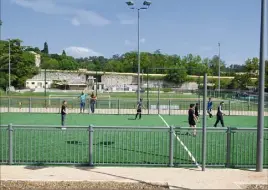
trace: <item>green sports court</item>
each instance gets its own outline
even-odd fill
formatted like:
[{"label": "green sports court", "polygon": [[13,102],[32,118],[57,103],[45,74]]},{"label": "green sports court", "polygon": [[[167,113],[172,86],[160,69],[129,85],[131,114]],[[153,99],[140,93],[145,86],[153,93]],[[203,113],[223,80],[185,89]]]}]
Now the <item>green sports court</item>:
[{"label": "green sports court", "polygon": [[[143,115],[142,120],[134,120],[134,115],[104,115],[82,114],[68,114],[66,120],[67,129],[63,131],[60,127],[60,114],[42,113],[1,113],[1,146],[0,150],[1,154],[1,163],[4,164],[8,162],[8,124],[13,124],[13,160],[14,164],[89,164],[89,125],[93,126],[92,149],[93,147],[92,157],[94,165],[125,165],[168,166],[170,162],[171,155],[174,166],[183,166],[194,167],[201,164],[202,158],[202,117],[197,125],[197,137],[186,134],[190,131],[188,124],[186,115]],[[256,156],[256,132],[257,116],[225,116],[224,119],[226,127],[230,127],[228,131],[219,124],[217,128],[212,127],[216,118],[207,119],[207,165],[213,167],[254,167]],[[268,167],[268,129],[267,122],[265,122],[264,145],[264,166]],[[175,126],[174,131],[170,131],[169,126]],[[172,135],[172,149],[170,140]]]}]

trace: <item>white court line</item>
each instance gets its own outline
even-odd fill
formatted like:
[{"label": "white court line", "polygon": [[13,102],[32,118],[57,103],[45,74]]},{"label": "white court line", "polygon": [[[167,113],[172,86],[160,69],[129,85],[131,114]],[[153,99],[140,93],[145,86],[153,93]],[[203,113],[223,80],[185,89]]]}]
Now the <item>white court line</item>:
[{"label": "white court line", "polygon": [[[200,168],[200,167],[196,160],[192,154],[186,146],[181,140],[175,133],[174,131],[173,133],[176,138],[180,143],[188,154],[197,167]],[[170,128],[170,126],[168,124],[160,114],[158,116],[161,118],[164,123],[165,123],[166,127]]]}]

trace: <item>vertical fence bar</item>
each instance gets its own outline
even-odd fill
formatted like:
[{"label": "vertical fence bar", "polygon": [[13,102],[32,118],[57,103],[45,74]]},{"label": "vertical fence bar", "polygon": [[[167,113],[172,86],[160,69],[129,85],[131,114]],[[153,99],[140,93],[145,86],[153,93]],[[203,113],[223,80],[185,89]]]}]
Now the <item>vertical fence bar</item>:
[{"label": "vertical fence bar", "polygon": [[12,124],[10,124],[8,125],[9,137],[9,165],[12,165],[13,163],[13,131]]},{"label": "vertical fence bar", "polygon": [[29,101],[29,113],[31,113],[32,102],[32,98],[30,96]]},{"label": "vertical fence bar", "polygon": [[148,98],[148,116],[150,113],[150,100]]},{"label": "vertical fence bar", "polygon": [[88,114],[92,113],[91,112],[91,107],[89,102],[88,109]]},{"label": "vertical fence bar", "polygon": [[229,117],[231,114],[231,100],[229,100]]},{"label": "vertical fence bar", "polygon": [[226,158],[226,167],[229,168],[231,164],[231,127],[228,127],[227,130],[227,143]]},{"label": "vertical fence bar", "polygon": [[202,136],[202,171],[205,171],[206,161],[206,145],[207,147],[206,140],[206,105],[207,89],[207,75],[205,72],[203,82],[203,119]]},{"label": "vertical fence bar", "polygon": [[10,112],[10,106],[11,102],[10,101],[10,97],[8,97],[8,112]]},{"label": "vertical fence bar", "polygon": [[93,131],[94,133],[93,125],[89,125],[89,166],[93,166]]},{"label": "vertical fence bar", "polygon": [[118,116],[120,113],[120,99],[118,99]]},{"label": "vertical fence bar", "polygon": [[160,113],[160,83],[158,80],[158,84],[157,97],[157,109],[159,115]]},{"label": "vertical fence bar", "polygon": [[169,146],[169,166],[172,167],[174,166],[173,159],[174,155],[173,157],[174,143],[174,134],[173,136],[174,132],[174,128],[175,127],[171,126],[170,127],[169,133],[170,131],[169,138],[170,139]]},{"label": "vertical fence bar", "polygon": [[171,100],[169,98],[169,106],[168,104],[169,110],[169,115],[171,115]]}]

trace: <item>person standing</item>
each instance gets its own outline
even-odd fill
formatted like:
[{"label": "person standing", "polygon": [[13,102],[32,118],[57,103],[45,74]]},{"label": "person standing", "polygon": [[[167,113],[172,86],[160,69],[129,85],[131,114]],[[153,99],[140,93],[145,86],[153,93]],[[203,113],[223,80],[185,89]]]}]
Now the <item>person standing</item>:
[{"label": "person standing", "polygon": [[62,129],[66,129],[65,126],[65,122],[67,111],[66,109],[67,105],[66,107],[67,103],[65,100],[64,100],[62,104],[61,111],[61,121]]},{"label": "person standing", "polygon": [[138,100],[137,107],[137,114],[136,112],[135,121],[137,118],[139,114],[139,119],[141,119],[142,107],[143,107],[142,104],[142,99],[141,97],[139,102]]},{"label": "person standing", "polygon": [[214,123],[214,127],[217,127],[217,124],[220,122],[223,128],[224,126],[223,115],[225,115],[222,111],[222,107],[224,103],[223,101],[221,102],[220,103],[220,104],[217,109],[217,119],[215,125]]},{"label": "person standing", "polygon": [[95,106],[97,98],[94,94],[93,92],[91,95],[90,104],[90,108],[92,113],[96,112],[95,111]]},{"label": "person standing", "polygon": [[207,104],[207,113],[208,113],[210,118],[211,118],[214,116],[211,114],[213,103],[210,97],[209,100]]},{"label": "person standing", "polygon": [[[190,107],[188,111],[188,122],[190,127],[194,129],[193,136],[196,136],[196,118],[194,110],[195,104],[190,104]],[[188,132],[187,134],[189,134]]]},{"label": "person standing", "polygon": [[80,113],[82,113],[82,109],[84,114],[85,109],[86,100],[87,96],[87,94],[86,94],[82,91],[81,95],[77,98],[80,98]]}]

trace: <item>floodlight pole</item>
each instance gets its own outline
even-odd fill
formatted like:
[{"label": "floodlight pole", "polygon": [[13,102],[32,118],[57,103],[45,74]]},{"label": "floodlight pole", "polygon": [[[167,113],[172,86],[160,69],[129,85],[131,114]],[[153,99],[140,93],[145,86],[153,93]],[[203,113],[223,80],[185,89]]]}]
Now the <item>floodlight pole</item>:
[{"label": "floodlight pole", "polygon": [[264,126],[264,89],[265,83],[264,85],[265,79],[265,30],[267,14],[267,0],[261,0],[261,17],[260,38],[260,52],[259,73],[259,87],[258,108],[258,112],[257,133],[257,145],[256,166],[256,171],[258,172],[262,172],[263,168],[263,154]]},{"label": "floodlight pole", "polygon": [[220,58],[221,54],[220,56],[221,52],[220,49],[221,51],[220,47],[221,49],[220,43],[218,43],[219,50],[218,59],[218,94],[220,97],[220,91],[221,89],[220,84],[221,86],[220,81],[220,66],[221,68],[220,63]]},{"label": "floodlight pole", "polygon": [[[137,52],[138,56],[137,54],[138,60],[138,70],[137,74],[138,78],[137,83],[138,81],[137,96],[137,100],[140,101],[140,92],[141,88],[140,75],[140,10],[143,9],[148,9],[151,4],[152,3],[148,1],[144,1],[143,4],[144,6],[139,8],[132,7],[134,6],[134,3],[131,1],[127,1],[129,2],[126,2],[128,6],[132,6],[131,9],[137,10],[138,24],[137,31],[138,29],[137,33],[138,41],[137,39],[138,43]],[[144,7],[145,5],[147,7]]]},{"label": "floodlight pole", "polygon": [[137,27],[138,32],[137,30],[138,36],[138,88],[137,101],[141,100],[140,99],[140,87],[141,89],[140,82],[140,9],[137,9],[138,23],[138,29]]},{"label": "floodlight pole", "polygon": [[9,42],[9,63],[8,67],[9,75],[8,74],[9,78],[9,80],[8,83],[9,81],[8,88],[8,92],[10,95],[11,81],[11,46],[10,39],[8,40]]}]

